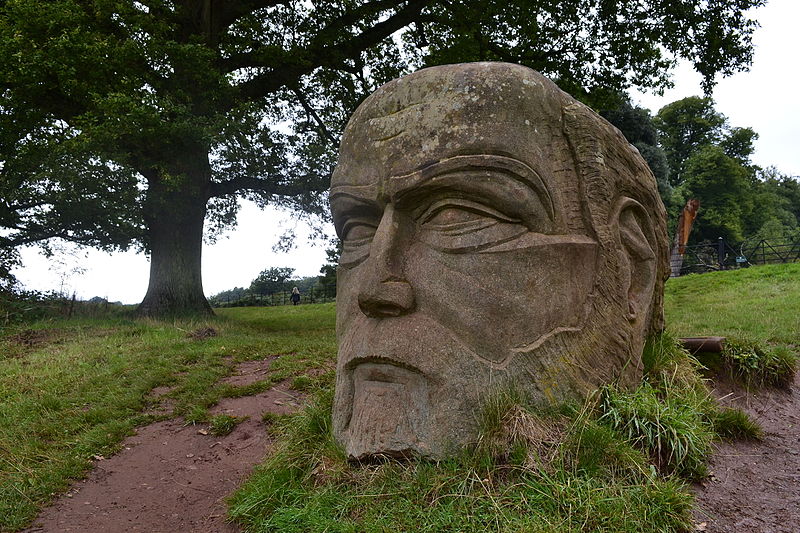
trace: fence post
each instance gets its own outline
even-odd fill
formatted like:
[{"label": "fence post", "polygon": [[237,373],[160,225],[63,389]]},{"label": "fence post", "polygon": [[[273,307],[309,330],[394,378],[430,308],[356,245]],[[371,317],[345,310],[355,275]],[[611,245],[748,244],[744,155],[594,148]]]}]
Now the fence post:
[{"label": "fence post", "polygon": [[724,240],[721,236],[718,239],[718,260],[719,270],[724,270],[724,263],[725,249]]}]

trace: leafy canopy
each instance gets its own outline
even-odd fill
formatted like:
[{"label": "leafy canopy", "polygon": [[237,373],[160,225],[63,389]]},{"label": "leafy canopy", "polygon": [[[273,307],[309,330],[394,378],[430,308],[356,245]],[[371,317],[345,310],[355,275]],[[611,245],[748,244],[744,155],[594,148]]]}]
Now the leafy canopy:
[{"label": "leafy canopy", "polygon": [[[321,192],[326,188],[341,130],[354,107],[380,84],[422,66],[461,61],[494,60],[518,62],[537,69],[580,98],[595,102],[633,86],[659,90],[669,85],[669,69],[678,57],[692,60],[709,91],[717,74],[726,75],[747,67],[752,57],[751,35],[757,25],[744,12],[765,0],[715,0],[710,2],[651,0],[638,2],[523,0],[322,0],[311,2],[276,0],[7,0],[0,2],[0,119],[3,125],[0,146],[0,174],[3,192],[0,204],[0,245],[13,247],[56,237],[100,248],[124,248],[136,244],[152,252],[155,230],[199,210],[212,236],[235,221],[238,197],[291,208],[298,214],[326,212]],[[171,232],[195,241],[198,237],[180,228]]]}]

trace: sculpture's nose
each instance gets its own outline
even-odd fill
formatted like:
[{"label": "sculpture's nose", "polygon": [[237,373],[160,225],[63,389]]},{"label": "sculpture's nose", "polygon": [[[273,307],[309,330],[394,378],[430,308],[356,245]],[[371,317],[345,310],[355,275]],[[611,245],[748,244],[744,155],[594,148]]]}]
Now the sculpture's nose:
[{"label": "sculpture's nose", "polygon": [[397,317],[411,312],[415,306],[415,300],[413,288],[404,275],[404,252],[408,247],[410,235],[409,224],[394,209],[393,205],[389,204],[384,212],[383,217],[370,245],[370,255],[365,264],[365,276],[358,295],[358,304],[364,314],[374,318]]}]

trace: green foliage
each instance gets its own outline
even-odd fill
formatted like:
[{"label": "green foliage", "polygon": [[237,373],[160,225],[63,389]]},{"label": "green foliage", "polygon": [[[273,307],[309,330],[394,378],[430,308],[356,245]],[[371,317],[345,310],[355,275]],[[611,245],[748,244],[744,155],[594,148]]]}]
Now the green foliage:
[{"label": "green foliage", "polygon": [[658,143],[658,133],[653,119],[647,109],[632,105],[628,99],[623,99],[617,106],[601,111],[601,115],[623,133],[628,141],[637,148],[655,176],[658,186],[660,195],[665,205],[669,207],[672,197],[672,187],[669,181],[669,167],[665,152]]},{"label": "green foliage", "polygon": [[680,185],[685,179],[684,174],[686,163],[690,156],[698,150],[706,146],[716,144],[722,139],[726,118],[714,109],[714,103],[712,99],[693,96],[682,99],[664,106],[656,115],[655,122],[659,132],[659,140],[666,154],[668,163],[671,170],[670,181],[673,186]]},{"label": "green foliage", "polygon": [[[751,35],[757,24],[742,14],[764,0],[731,0],[687,7],[665,0],[645,4],[582,0],[566,4],[531,0],[369,2],[365,0],[267,3],[253,2],[74,0],[15,0],[0,3],[0,70],[4,84],[0,96],[0,197],[8,199],[0,210],[1,243],[5,248],[55,237],[109,249],[136,245],[150,252],[156,274],[141,311],[153,315],[209,311],[199,285],[199,259],[204,219],[211,238],[235,222],[239,198],[285,207],[302,216],[326,214],[325,192],[336,155],[338,137],[355,105],[381,84],[421,66],[479,60],[503,60],[532,66],[587,101],[600,101],[629,87],[664,88],[675,57],[689,59],[702,74],[708,91],[717,73],[725,75],[747,67],[752,57]],[[175,265],[193,265],[188,273]]]},{"label": "green foliage", "polygon": [[780,174],[773,166],[759,171],[752,195],[754,207],[753,212],[746,224],[748,232],[757,239],[764,239],[772,243],[800,242],[800,183],[798,179]]},{"label": "green foliage", "polygon": [[287,281],[291,279],[294,269],[287,267],[272,267],[263,271],[252,281],[249,289],[251,293],[262,294],[267,294],[286,290],[287,286]]},{"label": "green foliage", "polygon": [[793,381],[798,361],[797,356],[786,347],[766,348],[753,339],[733,338],[728,337],[721,355],[724,369],[728,371],[733,378],[742,382],[747,386],[766,386],[789,387]]},{"label": "green foliage", "polygon": [[326,249],[326,263],[321,267],[320,271],[319,282],[322,287],[330,287],[334,288],[334,296],[337,279],[337,270],[342,249],[343,243],[338,238],[333,240],[330,247]]},{"label": "green foliage", "polygon": [[235,429],[236,425],[245,420],[247,417],[237,417],[223,414],[219,414],[211,417],[209,420],[209,431],[212,435],[219,436],[224,436],[230,434]]},{"label": "green foliage", "polygon": [[732,243],[738,243],[744,240],[744,221],[752,213],[753,205],[750,195],[752,188],[748,178],[747,170],[736,161],[725,154],[721,147],[708,145],[699,149],[686,160],[682,192],[688,198],[696,198],[700,200],[700,209],[692,231],[692,238],[696,241],[715,241],[719,236]]},{"label": "green foliage", "polygon": [[714,430],[721,438],[738,440],[744,439],[759,440],[763,435],[763,431],[760,426],[756,423],[742,410],[733,408],[725,408],[719,410],[712,419]]},{"label": "green foliage", "polygon": [[[764,170],[751,164],[750,160],[758,134],[749,127],[730,127],[725,116],[714,110],[714,102],[710,98],[690,97],[672,103],[661,109],[655,118],[660,144],[666,155],[672,187],[669,191],[659,184],[662,195],[671,194],[670,201],[664,201],[674,219],[688,199],[700,200],[700,209],[690,237],[691,242],[714,241],[721,237],[731,243],[740,244],[745,237],[768,240],[774,243],[789,241],[800,236],[797,229],[800,224],[800,195],[794,194],[798,189],[797,180],[781,175],[773,168]],[[657,168],[659,162],[647,160],[652,168]]]},{"label": "green foliage", "polygon": [[736,160],[743,165],[747,165],[751,156],[754,151],[754,142],[758,139],[759,135],[751,128],[747,127],[733,127],[728,131],[726,136],[721,140],[719,144],[723,149],[726,155]]}]

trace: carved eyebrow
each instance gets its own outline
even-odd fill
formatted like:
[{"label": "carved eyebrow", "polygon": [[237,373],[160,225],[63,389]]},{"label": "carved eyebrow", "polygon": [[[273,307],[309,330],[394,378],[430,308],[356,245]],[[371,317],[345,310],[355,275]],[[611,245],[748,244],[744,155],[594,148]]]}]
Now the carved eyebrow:
[{"label": "carved eyebrow", "polygon": [[345,185],[332,188],[329,196],[334,226],[338,236],[342,238],[342,230],[347,219],[365,216],[375,216],[380,218],[383,208],[375,199],[377,185],[369,185],[357,186]]},{"label": "carved eyebrow", "polygon": [[535,192],[551,221],[556,222],[556,211],[553,198],[546,184],[534,169],[522,162],[516,159],[504,156],[491,154],[456,156],[448,158],[421,169],[405,175],[389,177],[386,181],[386,192],[388,197],[393,199],[421,186],[437,177],[461,171],[498,171],[526,185]]}]

